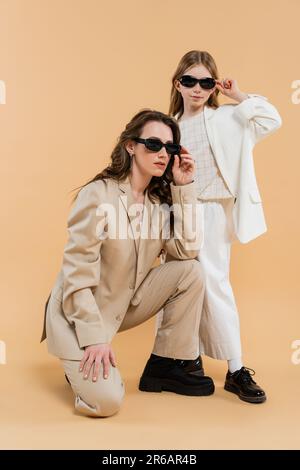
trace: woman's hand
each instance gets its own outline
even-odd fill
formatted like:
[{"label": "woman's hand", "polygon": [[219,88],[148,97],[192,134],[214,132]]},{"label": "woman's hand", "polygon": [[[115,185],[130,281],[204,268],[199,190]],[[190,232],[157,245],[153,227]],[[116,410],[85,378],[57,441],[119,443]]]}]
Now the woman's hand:
[{"label": "woman's hand", "polygon": [[88,378],[92,368],[93,368],[93,372],[92,379],[95,383],[97,381],[99,376],[100,368],[101,363],[103,363],[103,378],[107,379],[109,374],[110,362],[116,368],[116,363],[114,354],[110,344],[103,343],[99,344],[91,345],[86,347],[84,355],[80,363],[79,371],[83,373],[84,379]]},{"label": "woman's hand", "polygon": [[175,185],[184,185],[189,183],[193,181],[194,174],[195,170],[195,164],[193,158],[183,146],[181,152],[181,162],[178,155],[175,155],[174,160],[173,166],[172,168],[173,178]]},{"label": "woman's hand", "polygon": [[216,80],[216,88],[224,95],[238,102],[241,102],[248,98],[248,94],[241,92],[235,79],[226,78],[222,80]]}]

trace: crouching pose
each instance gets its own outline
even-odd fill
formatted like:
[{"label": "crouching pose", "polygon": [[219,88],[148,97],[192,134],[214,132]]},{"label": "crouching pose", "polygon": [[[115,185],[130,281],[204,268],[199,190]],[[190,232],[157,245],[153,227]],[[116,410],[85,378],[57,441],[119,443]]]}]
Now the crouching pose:
[{"label": "crouching pose", "polygon": [[[143,323],[164,307],[162,323],[156,335],[152,352],[140,380],[139,390],[154,392],[169,391],[185,395],[210,395],[215,391],[212,378],[190,374],[182,365],[185,360],[195,360],[199,355],[199,329],[205,288],[200,262],[196,259],[202,239],[200,220],[194,177],[194,160],[180,144],[180,131],[176,120],[162,113],[145,109],[134,116],[120,136],[111,156],[111,164],[80,188],[68,218],[68,239],[63,253],[62,266],[45,305],[43,340],[47,337],[48,351],[59,358],[75,396],[75,407],[78,412],[90,416],[111,416],[119,410],[124,394],[124,387],[111,344],[115,334]],[[152,266],[162,252],[171,254],[174,261],[158,266]]]}]

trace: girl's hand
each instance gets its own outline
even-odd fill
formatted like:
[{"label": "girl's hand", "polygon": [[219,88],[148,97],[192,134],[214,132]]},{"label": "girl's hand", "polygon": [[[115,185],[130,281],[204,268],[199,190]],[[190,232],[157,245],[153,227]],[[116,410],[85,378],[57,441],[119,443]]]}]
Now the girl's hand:
[{"label": "girl's hand", "polygon": [[103,363],[103,378],[107,379],[109,374],[110,362],[116,368],[116,363],[114,354],[110,344],[103,343],[99,344],[91,345],[86,347],[84,355],[80,363],[79,371],[84,373],[84,380],[88,378],[91,371],[93,368],[92,379],[95,383],[97,381],[99,376],[100,368],[101,363]]},{"label": "girl's hand", "polygon": [[241,92],[235,79],[226,78],[222,80],[216,80],[216,87],[223,95],[228,97],[236,101],[241,102],[248,98],[248,94]]},{"label": "girl's hand", "polygon": [[184,185],[189,183],[193,181],[194,177],[195,167],[194,159],[193,158],[183,146],[181,152],[181,161],[178,155],[175,155],[174,160],[173,166],[172,168],[173,178],[175,185]]}]

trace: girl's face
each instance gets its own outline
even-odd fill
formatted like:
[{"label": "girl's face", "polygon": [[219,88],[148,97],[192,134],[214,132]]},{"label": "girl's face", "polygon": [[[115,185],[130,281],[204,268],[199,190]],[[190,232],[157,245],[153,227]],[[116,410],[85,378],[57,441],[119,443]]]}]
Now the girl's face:
[{"label": "girl's face", "polygon": [[[207,102],[211,94],[215,91],[215,86],[213,89],[207,90],[201,88],[198,82],[193,88],[189,88],[185,87],[176,79],[175,84],[176,89],[181,93],[183,100],[184,105],[184,109],[190,109],[194,111],[200,110]],[[208,69],[204,65],[200,64],[192,67],[186,70],[183,75],[190,75],[198,79],[208,77],[212,78],[212,76]]]},{"label": "girl's face", "polygon": [[[155,152],[148,150],[144,144],[131,141],[127,144],[126,148],[129,153],[134,155],[132,163],[132,173],[137,171],[144,176],[154,176],[161,177],[164,173],[171,157],[168,154],[165,147],[162,147],[160,151]],[[173,143],[173,136],[171,128],[162,122],[150,121],[144,125],[142,132],[139,137],[143,139],[155,138],[164,143]]]}]

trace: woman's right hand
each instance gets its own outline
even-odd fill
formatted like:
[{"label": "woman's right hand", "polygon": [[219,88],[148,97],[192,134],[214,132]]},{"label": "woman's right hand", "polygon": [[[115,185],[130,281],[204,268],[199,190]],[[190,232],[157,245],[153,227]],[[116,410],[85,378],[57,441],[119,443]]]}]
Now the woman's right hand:
[{"label": "woman's right hand", "polygon": [[182,146],[181,148],[180,159],[178,155],[174,155],[174,162],[172,168],[173,178],[175,185],[183,185],[188,184],[193,181],[194,177],[195,169],[195,160],[186,148]]},{"label": "woman's right hand", "polygon": [[105,343],[91,345],[86,347],[84,355],[80,363],[79,371],[83,373],[84,379],[88,378],[92,368],[93,368],[93,372],[92,379],[95,383],[97,381],[99,376],[100,368],[101,363],[103,363],[103,378],[107,379],[109,374],[110,362],[114,368],[116,366],[116,362],[115,358],[114,353],[110,344]]}]

